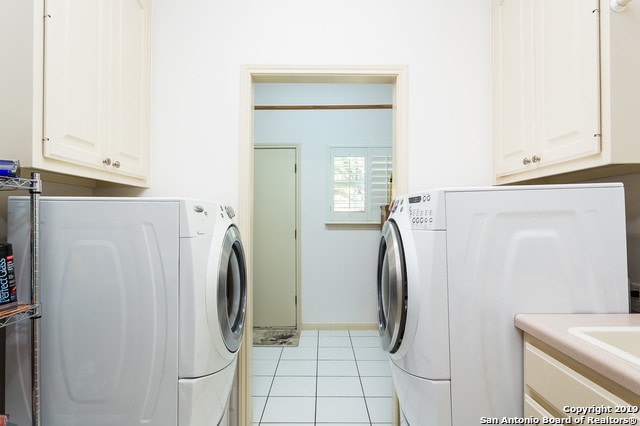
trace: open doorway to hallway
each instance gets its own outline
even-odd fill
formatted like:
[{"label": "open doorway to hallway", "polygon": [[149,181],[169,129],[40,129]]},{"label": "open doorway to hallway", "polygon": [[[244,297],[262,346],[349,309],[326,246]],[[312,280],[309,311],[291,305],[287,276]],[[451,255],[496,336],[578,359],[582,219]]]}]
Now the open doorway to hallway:
[{"label": "open doorway to hallway", "polygon": [[[290,328],[294,327],[321,328],[349,327],[376,328],[376,301],[375,274],[380,223],[380,205],[388,204],[392,163],[392,84],[256,83],[254,89],[253,239],[254,299],[260,302],[253,305],[254,327]],[[296,178],[300,181],[300,215],[296,214]],[[296,159],[293,149],[285,149],[297,145],[300,159]],[[296,301],[300,307],[296,318]]]},{"label": "open doorway to hallway", "polygon": [[[253,207],[253,175],[254,119],[253,115],[254,103],[254,83],[385,83],[393,85],[392,137],[394,193],[402,193],[407,191],[407,106],[407,70],[405,66],[377,67],[281,67],[244,66],[241,71],[240,142],[241,149],[240,158],[240,185],[239,222],[242,229],[246,229],[244,242],[250,257],[253,249],[252,235],[253,231],[252,215]],[[241,424],[250,424],[252,419],[251,402],[251,378],[252,340],[253,272],[249,271],[249,295],[245,342],[239,358],[239,420]],[[249,257],[248,265],[253,261]]]}]

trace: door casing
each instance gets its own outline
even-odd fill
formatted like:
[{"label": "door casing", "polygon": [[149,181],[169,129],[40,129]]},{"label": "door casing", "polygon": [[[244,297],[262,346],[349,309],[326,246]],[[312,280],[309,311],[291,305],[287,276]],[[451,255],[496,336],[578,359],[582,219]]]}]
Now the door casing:
[{"label": "door casing", "polygon": [[[253,110],[254,106],[253,83],[381,83],[393,85],[392,143],[393,167],[393,197],[408,192],[408,69],[407,65],[389,66],[280,66],[242,65],[240,79],[239,141],[240,148],[239,165],[239,226],[243,233],[243,241],[247,255],[247,264],[251,266],[253,245],[251,239],[253,228],[252,222],[253,202]],[[251,363],[252,358],[253,324],[252,312],[253,306],[253,271],[249,266],[248,270],[247,315],[245,321],[245,332],[238,360],[238,425],[252,424],[251,387],[252,378]],[[398,420],[397,399],[393,416],[395,425]]]}]

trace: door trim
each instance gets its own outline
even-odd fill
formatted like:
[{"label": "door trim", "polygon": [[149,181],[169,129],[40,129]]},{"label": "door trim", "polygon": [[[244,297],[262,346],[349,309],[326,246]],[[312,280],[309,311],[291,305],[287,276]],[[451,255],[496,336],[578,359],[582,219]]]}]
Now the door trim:
[{"label": "door trim", "polygon": [[[254,105],[253,84],[269,82],[284,83],[382,83],[393,84],[392,144],[394,185],[392,197],[408,192],[408,69],[407,65],[391,66],[288,66],[240,65],[239,134],[239,227],[248,238],[243,237],[248,266],[252,264],[252,222],[253,200],[252,186],[253,178],[253,109]],[[253,305],[253,269],[248,267],[247,315],[245,321],[245,330],[242,347],[239,354],[238,371],[238,424],[245,425],[252,423],[251,388],[252,375],[251,363],[253,335],[252,331],[253,323],[252,313]]]},{"label": "door trim", "polygon": [[[301,235],[302,231],[301,224],[301,194],[300,190],[301,186],[301,148],[300,144],[262,144],[256,145],[254,142],[253,149],[295,149],[295,155],[296,168],[295,179],[295,198],[296,196],[295,205],[296,231],[295,248],[296,259],[295,263],[296,273],[296,318],[296,330],[301,330],[302,326],[301,308],[303,302],[301,296]],[[251,186],[252,202],[253,204],[253,183]],[[253,281],[251,287],[253,293]],[[253,225],[250,230],[253,232]],[[252,171],[253,174],[253,166]],[[253,328],[253,320],[252,325]]]}]

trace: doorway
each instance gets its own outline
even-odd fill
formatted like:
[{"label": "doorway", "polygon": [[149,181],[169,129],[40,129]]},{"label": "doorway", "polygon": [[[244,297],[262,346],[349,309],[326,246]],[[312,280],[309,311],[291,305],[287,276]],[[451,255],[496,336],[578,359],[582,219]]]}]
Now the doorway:
[{"label": "doorway", "polygon": [[[253,150],[253,83],[385,83],[393,85],[393,133],[392,140],[394,185],[393,190],[394,195],[408,192],[408,130],[407,119],[408,97],[408,71],[406,66],[373,67],[361,66],[356,67],[272,66],[242,66],[240,86],[240,173],[239,226],[245,231],[243,241],[249,255],[247,263],[252,264],[253,240],[253,169],[254,165]],[[239,424],[252,424],[251,397],[251,370],[253,329],[253,270],[249,267],[248,276],[248,290],[247,313],[244,342],[239,356],[238,385],[238,416]]]},{"label": "doorway", "polygon": [[253,327],[288,328],[296,329],[299,323],[298,294],[298,274],[299,266],[298,231],[299,215],[298,178],[299,146],[284,146],[254,145],[254,159],[253,256],[253,291],[254,297],[263,303],[253,305]]}]

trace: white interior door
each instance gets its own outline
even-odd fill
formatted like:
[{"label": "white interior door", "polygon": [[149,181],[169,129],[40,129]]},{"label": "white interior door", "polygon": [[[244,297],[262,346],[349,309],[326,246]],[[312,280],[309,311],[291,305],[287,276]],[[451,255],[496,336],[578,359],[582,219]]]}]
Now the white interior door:
[{"label": "white interior door", "polygon": [[296,211],[296,147],[263,147],[255,146],[254,151],[254,205],[253,218],[254,222],[253,279],[253,323],[254,327],[297,327],[297,259],[296,240],[297,236]]}]

